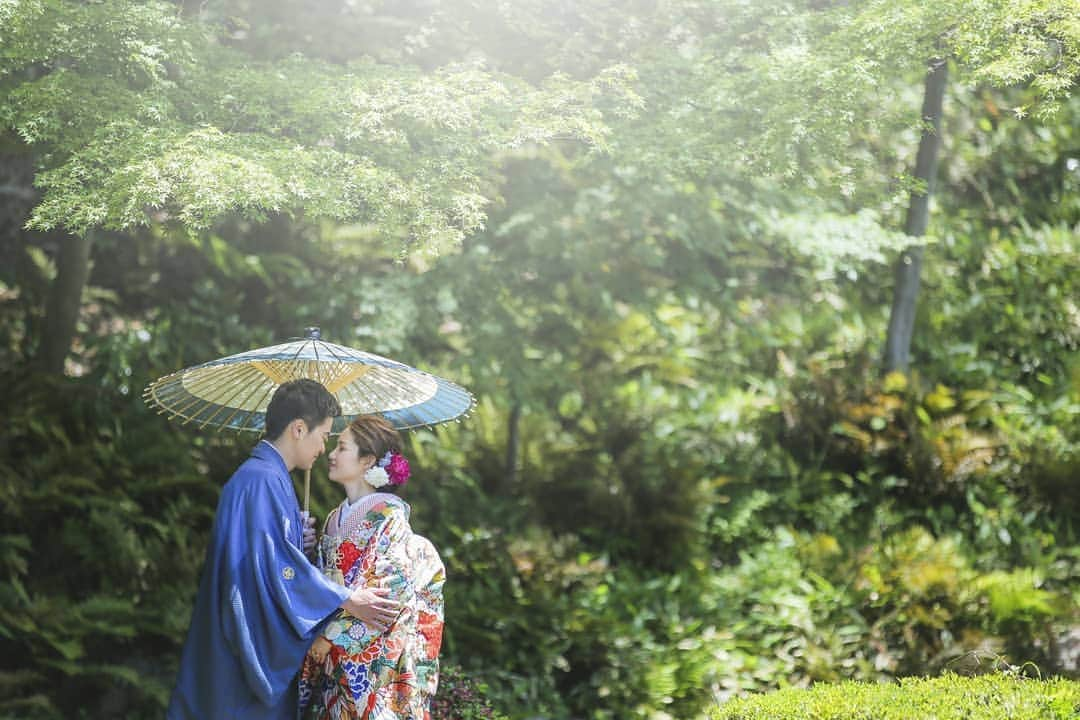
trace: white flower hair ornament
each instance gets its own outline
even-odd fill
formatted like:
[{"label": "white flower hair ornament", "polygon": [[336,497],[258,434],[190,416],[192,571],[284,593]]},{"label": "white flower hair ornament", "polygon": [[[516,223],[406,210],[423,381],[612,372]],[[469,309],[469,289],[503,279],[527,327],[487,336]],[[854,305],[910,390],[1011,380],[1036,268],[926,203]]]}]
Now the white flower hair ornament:
[{"label": "white flower hair ornament", "polygon": [[389,451],[365,472],[364,480],[373,488],[381,488],[388,484],[396,486],[404,485],[410,477],[410,468],[407,459],[398,452]]}]

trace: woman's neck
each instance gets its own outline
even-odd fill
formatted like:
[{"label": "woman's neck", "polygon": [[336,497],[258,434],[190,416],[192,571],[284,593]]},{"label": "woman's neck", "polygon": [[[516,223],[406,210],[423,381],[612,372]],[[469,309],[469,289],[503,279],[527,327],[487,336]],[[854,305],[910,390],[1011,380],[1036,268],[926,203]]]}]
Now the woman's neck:
[{"label": "woman's neck", "polygon": [[359,480],[355,482],[346,484],[345,483],[344,488],[346,492],[348,502],[352,504],[356,502],[361,498],[377,491],[363,480]]}]

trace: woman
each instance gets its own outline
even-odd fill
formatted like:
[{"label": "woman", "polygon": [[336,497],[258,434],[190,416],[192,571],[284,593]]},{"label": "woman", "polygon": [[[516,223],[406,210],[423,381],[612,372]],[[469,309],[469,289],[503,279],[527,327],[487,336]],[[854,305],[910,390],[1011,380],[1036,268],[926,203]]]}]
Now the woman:
[{"label": "woman", "polygon": [[401,439],[397,431],[381,416],[360,416],[343,432],[329,458],[329,479],[342,485],[348,497],[328,515],[319,547],[319,563],[324,572],[349,588],[382,586],[391,589],[391,598],[402,604],[402,611],[383,633],[344,612],[329,622],[306,656],[300,675],[300,705],[302,718],[325,720],[423,720],[429,717],[430,700],[436,689],[443,620],[442,586],[445,580],[444,566],[430,541],[413,533],[409,524],[410,506],[389,491],[406,483],[409,475],[408,463],[401,453]]}]

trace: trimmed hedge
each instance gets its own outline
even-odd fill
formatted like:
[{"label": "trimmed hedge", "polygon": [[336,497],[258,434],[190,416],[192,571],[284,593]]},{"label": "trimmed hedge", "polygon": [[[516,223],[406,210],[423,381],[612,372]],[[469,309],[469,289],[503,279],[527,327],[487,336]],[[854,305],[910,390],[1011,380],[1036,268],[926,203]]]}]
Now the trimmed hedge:
[{"label": "trimmed hedge", "polygon": [[759,696],[736,699],[726,704],[713,716],[714,720],[1001,720],[1074,720],[1080,716],[1080,682],[1062,679],[1034,680],[1011,674],[992,674],[970,677],[948,674],[937,678],[903,678],[898,683],[880,684],[851,682],[818,685],[810,689],[786,689]]}]

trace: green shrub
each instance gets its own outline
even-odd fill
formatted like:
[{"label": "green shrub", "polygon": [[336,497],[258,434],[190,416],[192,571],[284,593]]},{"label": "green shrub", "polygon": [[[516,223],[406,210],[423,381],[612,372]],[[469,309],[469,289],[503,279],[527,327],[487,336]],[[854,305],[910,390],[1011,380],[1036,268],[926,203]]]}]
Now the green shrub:
[{"label": "green shrub", "polygon": [[488,687],[471,679],[457,666],[444,666],[441,673],[438,691],[432,701],[431,720],[504,720],[505,716],[501,715],[494,711],[489,700],[485,696]]},{"label": "green shrub", "polygon": [[897,683],[879,684],[851,682],[819,685],[811,689],[787,689],[763,695],[735,700],[725,705],[713,716],[713,720],[907,720],[913,718],[933,718],[937,720],[1001,720],[1050,720],[1076,718],[1080,712],[1080,682],[1058,679],[1038,681],[1007,672],[968,678],[950,674],[936,678],[904,678]]}]

